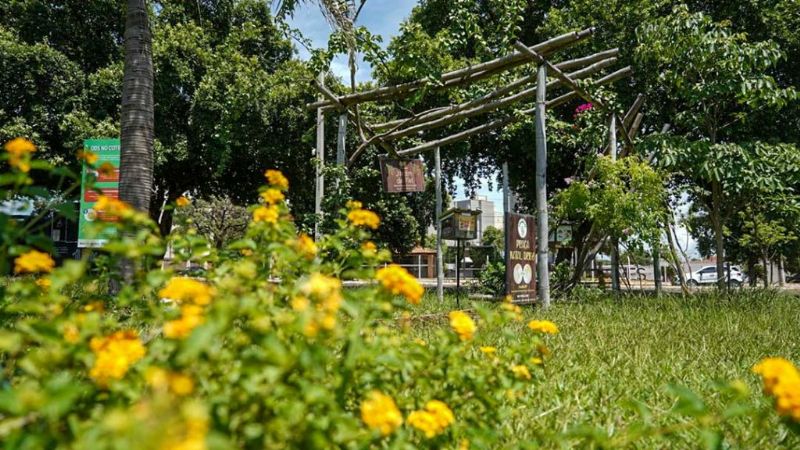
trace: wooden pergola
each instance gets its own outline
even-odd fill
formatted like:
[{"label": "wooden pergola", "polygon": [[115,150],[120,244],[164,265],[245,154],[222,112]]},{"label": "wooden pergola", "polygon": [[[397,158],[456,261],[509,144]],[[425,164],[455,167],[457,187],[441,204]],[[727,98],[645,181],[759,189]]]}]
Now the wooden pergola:
[{"label": "wooden pergola", "polygon": [[[547,108],[553,108],[576,99],[584,99],[609,115],[609,144],[606,149],[614,159],[617,154],[616,136],[620,133],[624,142],[622,154],[629,152],[643,117],[640,111],[644,97],[639,96],[623,118],[580,85],[576,80],[591,79],[585,86],[594,87],[606,85],[633,75],[632,68],[628,66],[601,76],[602,72],[616,63],[619,52],[616,48],[565,61],[550,62],[558,52],[590,38],[596,29],[589,28],[568,33],[531,46],[518,42],[514,44],[515,51],[495,59],[442,74],[436,84],[427,80],[419,80],[338,96],[325,87],[322,74],[315,84],[322,97],[306,107],[317,111],[317,156],[324,165],[324,117],[327,112],[338,113],[337,164],[351,166],[369,146],[378,146],[395,158],[408,158],[430,150],[435,152],[435,175],[438,217],[442,214],[440,147],[465,141],[479,134],[497,130],[520,121],[530,114],[535,115],[536,143],[537,264],[538,297],[543,306],[549,306],[548,231],[546,176],[547,153],[545,120]],[[465,86],[528,64],[537,64],[536,73],[521,77],[489,93],[458,104],[445,105],[382,123],[365,123],[359,112],[359,105],[370,102],[392,102],[408,97],[423,89],[439,91]],[[507,115],[488,119],[482,124],[456,132],[445,137],[402,148],[403,139],[431,130],[452,125],[497,111],[508,111]],[[348,123],[356,129],[361,142],[348,159],[345,149],[345,137]],[[442,296],[441,228],[437,221],[438,293]],[[316,213],[320,216],[324,180],[318,171],[317,180]],[[549,100],[546,92],[559,87],[568,89],[566,93]],[[519,110],[518,105],[527,101],[535,101],[535,106]],[[547,82],[548,73],[553,79]]]}]

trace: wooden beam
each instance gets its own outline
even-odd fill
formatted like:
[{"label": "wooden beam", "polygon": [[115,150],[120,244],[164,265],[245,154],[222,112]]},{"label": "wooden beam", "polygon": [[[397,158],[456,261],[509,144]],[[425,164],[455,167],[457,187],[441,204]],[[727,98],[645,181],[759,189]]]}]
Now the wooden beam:
[{"label": "wooden beam", "polygon": [[[370,125],[376,130],[396,129],[439,118],[483,104],[495,98],[498,98],[521,87],[536,81],[536,75],[530,75],[514,81],[490,93],[478,98],[457,105],[426,111],[405,119],[401,119],[383,123]],[[583,78],[614,64],[618,58],[612,57],[594,60],[592,64],[570,74],[574,78]]]},{"label": "wooden beam", "polygon": [[[463,141],[475,135],[497,129],[518,121],[524,116],[534,114],[535,108],[521,110],[518,114],[497,119],[491,121],[476,127],[462,131],[440,139],[423,143],[409,149],[398,151],[398,155],[403,156],[407,156],[420,153],[429,150],[438,146],[443,146]],[[594,82],[594,86],[607,84],[617,81],[631,75],[633,71],[629,66],[604,77]],[[572,93],[559,97],[573,96],[565,100],[560,101],[559,105],[577,97],[576,93]],[[554,100],[546,103],[548,108],[553,107]]]},{"label": "wooden beam", "polygon": [[[519,52],[515,52],[508,55],[485,62],[442,74],[440,78],[441,84],[450,87],[468,82],[472,82],[498,72],[516,67],[529,61],[529,56]],[[421,79],[399,85],[383,87],[367,91],[342,96],[333,101],[329,99],[312,103],[307,105],[308,109],[331,107],[338,103],[348,106],[368,101],[394,99],[407,96],[427,85],[429,81],[425,79]],[[533,46],[534,51],[544,54],[549,54],[590,37],[595,31],[593,27],[579,31],[567,33]]]},{"label": "wooden beam", "polygon": [[[394,140],[413,135],[421,131],[440,127],[509,106],[513,104],[535,97],[537,88],[535,84],[534,87],[523,90],[515,94],[490,102],[495,96],[491,94],[483,97],[474,103],[475,107],[448,115],[444,115],[437,119],[427,121],[405,128],[383,134],[381,138],[387,140]],[[588,68],[570,75],[576,79],[588,76],[615,62],[617,58],[610,58],[602,63],[598,63]],[[556,80],[548,83],[546,87],[551,90],[562,83]],[[500,91],[506,92],[505,88]],[[527,77],[520,80],[527,80]],[[515,81],[514,86],[518,85]]]}]

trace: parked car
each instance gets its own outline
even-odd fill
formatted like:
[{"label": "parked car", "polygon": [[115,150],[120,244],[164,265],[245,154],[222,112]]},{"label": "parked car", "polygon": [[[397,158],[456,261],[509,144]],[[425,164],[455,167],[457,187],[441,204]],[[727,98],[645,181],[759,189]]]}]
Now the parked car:
[{"label": "parked car", "polygon": [[[686,275],[686,281],[689,286],[693,286],[713,284],[717,283],[718,279],[717,275],[716,266],[705,266],[698,270]],[[740,287],[745,281],[746,277],[738,266],[730,266],[730,285],[734,287]],[[726,266],[726,272],[729,270]]]}]

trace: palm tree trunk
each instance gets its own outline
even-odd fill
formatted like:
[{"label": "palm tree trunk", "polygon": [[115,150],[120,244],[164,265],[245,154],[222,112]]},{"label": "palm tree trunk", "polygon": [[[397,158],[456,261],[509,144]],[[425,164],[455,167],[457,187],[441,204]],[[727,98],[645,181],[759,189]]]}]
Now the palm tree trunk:
[{"label": "palm tree trunk", "polygon": [[[146,0],[127,0],[127,7],[124,40],[125,56],[121,111],[120,198],[142,212],[149,212],[153,182],[154,101],[153,92],[152,38],[149,27],[148,9]],[[123,281],[132,282],[134,271],[133,261],[124,260],[120,264],[120,270]],[[111,283],[111,294],[118,292],[119,287],[117,283]]]},{"label": "palm tree trunk", "polygon": [[153,181],[153,160],[154,120],[152,47],[152,39],[149,27],[148,9],[146,0],[127,0],[127,10],[125,30],[125,56],[121,116],[120,197],[140,211],[149,212]]}]

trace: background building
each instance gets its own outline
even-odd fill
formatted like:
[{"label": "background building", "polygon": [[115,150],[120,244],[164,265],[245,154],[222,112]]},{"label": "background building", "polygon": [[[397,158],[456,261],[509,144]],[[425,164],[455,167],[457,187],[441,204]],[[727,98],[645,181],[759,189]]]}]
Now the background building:
[{"label": "background building", "polygon": [[480,210],[481,214],[478,216],[477,233],[477,242],[482,241],[484,232],[489,226],[503,229],[503,210],[496,211],[494,202],[487,199],[487,196],[478,196],[472,199],[458,200],[454,202],[454,206],[461,209]]}]

